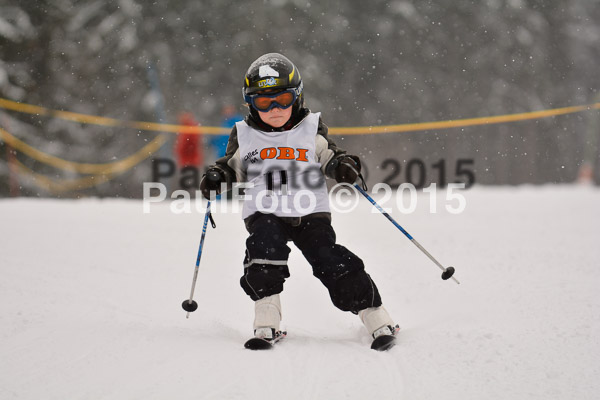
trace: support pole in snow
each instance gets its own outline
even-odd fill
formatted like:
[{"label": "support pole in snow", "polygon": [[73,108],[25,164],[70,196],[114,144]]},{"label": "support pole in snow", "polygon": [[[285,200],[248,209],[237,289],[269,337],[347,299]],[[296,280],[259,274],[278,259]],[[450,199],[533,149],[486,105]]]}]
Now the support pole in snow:
[{"label": "support pole in snow", "polygon": [[395,226],[416,246],[443,271],[441,278],[445,280],[452,278],[457,284],[461,284],[453,275],[455,271],[454,267],[450,266],[446,268],[442,265],[424,248],[399,224],[380,206],[375,201],[366,191],[357,184],[353,186],[365,197]]},{"label": "support pole in snow", "polygon": [[203,225],[202,233],[198,251],[196,263],[193,278],[191,290],[189,299],[184,300],[182,304],[182,308],[187,311],[186,318],[189,318],[189,313],[195,311],[198,307],[197,302],[193,300],[194,293],[198,274],[202,251],[207,229],[208,221],[210,219],[212,227],[217,228],[211,214],[211,201],[209,200],[207,205],[205,217]]}]

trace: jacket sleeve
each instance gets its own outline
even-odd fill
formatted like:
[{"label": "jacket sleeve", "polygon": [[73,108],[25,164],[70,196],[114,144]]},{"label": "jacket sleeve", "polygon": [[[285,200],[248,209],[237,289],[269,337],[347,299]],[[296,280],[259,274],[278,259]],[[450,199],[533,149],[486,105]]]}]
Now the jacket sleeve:
[{"label": "jacket sleeve", "polygon": [[334,141],[329,137],[328,132],[328,126],[323,122],[321,118],[319,118],[319,121],[317,134],[322,136],[327,142],[327,149],[333,152],[333,156],[336,157],[342,154],[345,154],[346,152],[338,147]]},{"label": "jacket sleeve", "polygon": [[239,150],[239,145],[237,135],[237,129],[234,125],[230,134],[225,155],[216,161],[215,166],[222,171],[227,181],[229,187],[233,182],[244,182],[246,178],[246,173],[242,165]]},{"label": "jacket sleeve", "polygon": [[319,121],[316,140],[316,148],[317,158],[321,165],[322,172],[329,178],[334,178],[334,171],[338,164],[337,158],[347,153],[341,149],[340,149],[328,135],[328,127],[320,118]]}]

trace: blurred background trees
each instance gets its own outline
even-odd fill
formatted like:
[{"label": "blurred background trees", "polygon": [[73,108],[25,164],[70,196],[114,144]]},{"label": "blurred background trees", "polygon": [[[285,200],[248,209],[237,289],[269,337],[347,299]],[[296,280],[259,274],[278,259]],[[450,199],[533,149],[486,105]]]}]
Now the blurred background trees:
[{"label": "blurred background trees", "polygon": [[[361,2],[280,0],[239,2],[226,0],[145,2],[130,0],[84,0],[22,1],[0,0],[0,97],[45,107],[127,120],[177,122],[180,112],[190,112],[203,126],[220,126],[223,106],[234,105],[242,113],[241,81],[248,65],[264,52],[282,52],[297,64],[304,80],[307,105],[314,111],[321,111],[328,126],[369,126],[454,119],[514,113],[599,102],[600,28],[600,1],[468,0],[407,1],[403,0]],[[458,160],[473,160],[470,166],[478,184],[504,184],[574,182],[585,159],[593,164],[598,159],[598,110],[540,120],[412,133],[335,137],[339,145],[362,157],[372,184],[393,176],[396,184],[406,179],[404,171],[394,175],[395,166],[406,169],[411,159],[425,164],[426,182],[439,181],[439,167],[431,166],[444,159],[448,182],[453,180]],[[0,127],[40,150],[73,161],[93,163],[113,162],[138,150],[158,133],[78,123],[0,109]],[[61,194],[66,197],[83,195],[141,197],[141,182],[151,180],[150,159],[102,185]],[[60,171],[17,153],[18,160],[36,172],[58,179],[78,177],[74,172]],[[9,158],[13,157],[5,144],[0,144],[0,196],[9,195]],[[29,179],[19,178],[21,195],[52,196]],[[168,157],[171,142],[161,152]]]}]

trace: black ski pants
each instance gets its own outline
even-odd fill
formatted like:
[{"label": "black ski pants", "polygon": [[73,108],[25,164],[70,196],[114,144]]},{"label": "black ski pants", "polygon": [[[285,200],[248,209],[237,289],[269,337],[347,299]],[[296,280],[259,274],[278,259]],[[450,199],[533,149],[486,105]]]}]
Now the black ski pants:
[{"label": "black ski pants", "polygon": [[369,275],[365,272],[362,260],[343,246],[336,243],[336,236],[331,223],[330,213],[316,213],[301,217],[280,217],[270,214],[255,213],[245,220],[247,230],[250,234],[246,242],[246,253],[244,261],[244,274],[240,280],[242,288],[254,301],[282,292],[285,279],[290,276],[287,262],[290,250],[287,244],[291,240],[302,253],[313,269],[313,275],[319,279],[328,290],[333,304],[339,309],[355,313],[369,307],[381,306],[381,299],[377,288]]}]

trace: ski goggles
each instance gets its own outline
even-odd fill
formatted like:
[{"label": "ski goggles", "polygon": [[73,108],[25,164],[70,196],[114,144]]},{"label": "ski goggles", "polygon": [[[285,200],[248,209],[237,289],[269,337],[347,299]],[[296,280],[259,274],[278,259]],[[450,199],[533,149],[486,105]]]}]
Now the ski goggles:
[{"label": "ski goggles", "polygon": [[258,94],[245,96],[245,101],[253,106],[257,110],[263,112],[267,112],[276,107],[283,109],[286,109],[292,106],[298,98],[298,89],[292,88],[283,91],[271,94]]}]

